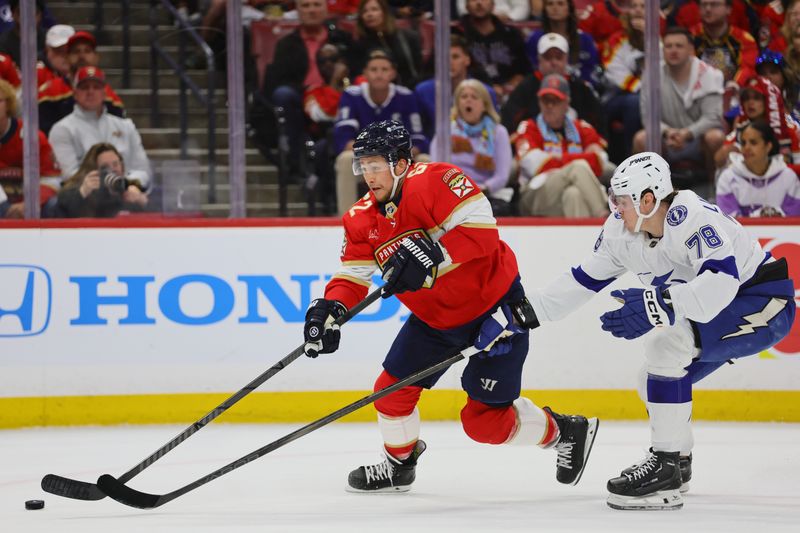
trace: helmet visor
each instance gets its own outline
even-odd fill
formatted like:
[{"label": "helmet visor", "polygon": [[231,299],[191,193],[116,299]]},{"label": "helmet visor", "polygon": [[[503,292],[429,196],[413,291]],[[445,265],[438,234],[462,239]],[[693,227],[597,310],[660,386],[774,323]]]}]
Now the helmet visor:
[{"label": "helmet visor", "polygon": [[372,155],[373,156],[353,157],[353,171],[354,175],[358,176],[366,174],[375,174],[390,170],[389,162],[384,157]]},{"label": "helmet visor", "polygon": [[615,212],[620,213],[627,210],[634,209],[635,206],[632,197],[629,195],[616,195],[610,187],[608,193],[608,205],[612,213]]}]

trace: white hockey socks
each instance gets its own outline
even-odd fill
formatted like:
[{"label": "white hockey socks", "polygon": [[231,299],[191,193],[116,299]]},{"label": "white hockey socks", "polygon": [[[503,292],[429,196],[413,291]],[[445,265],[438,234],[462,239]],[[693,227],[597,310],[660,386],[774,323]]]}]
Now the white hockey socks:
[{"label": "white hockey socks", "polygon": [[517,422],[516,429],[505,443],[515,445],[537,445],[546,448],[557,442],[559,433],[557,424],[553,417],[537,406],[529,398],[521,397],[514,401],[512,406],[516,414]]},{"label": "white hockey socks", "polygon": [[391,417],[378,413],[378,422],[380,430],[386,450],[393,456],[401,460],[405,459],[413,452],[414,446],[419,438],[420,428],[420,415],[416,406],[410,415],[399,417]]}]

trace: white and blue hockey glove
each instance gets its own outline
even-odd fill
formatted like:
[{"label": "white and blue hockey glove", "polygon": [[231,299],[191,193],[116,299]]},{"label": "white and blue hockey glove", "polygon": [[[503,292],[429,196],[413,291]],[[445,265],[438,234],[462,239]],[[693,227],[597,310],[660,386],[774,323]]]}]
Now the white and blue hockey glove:
[{"label": "white and blue hockey glove", "polygon": [[671,305],[666,302],[659,288],[633,288],[628,289],[611,291],[611,296],[619,300],[624,305],[617,310],[606,312],[600,317],[602,324],[602,329],[609,332],[616,337],[621,337],[627,339],[634,339],[640,337],[654,328],[675,324],[675,314]]},{"label": "white and blue hockey glove", "polygon": [[474,342],[474,347],[481,351],[480,357],[493,357],[508,354],[512,348],[511,339],[514,335],[524,332],[525,328],[515,324],[511,310],[507,304],[503,304],[489,317],[481,324],[478,335]]},{"label": "white and blue hockey glove", "polygon": [[335,300],[315,299],[311,304],[306,313],[304,329],[304,352],[307,357],[316,358],[318,354],[333,353],[338,349],[340,340],[340,326],[334,321],[346,314],[347,308],[340,302]]}]

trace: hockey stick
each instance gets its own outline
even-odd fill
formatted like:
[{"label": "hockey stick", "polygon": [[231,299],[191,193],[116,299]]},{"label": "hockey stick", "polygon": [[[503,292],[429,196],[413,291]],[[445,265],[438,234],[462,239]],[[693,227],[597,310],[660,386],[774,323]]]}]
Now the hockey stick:
[{"label": "hockey stick", "polygon": [[[304,345],[302,344],[289,354],[212,410],[202,418],[196,421],[173,439],[119,477],[119,482],[124,483],[132,479],[185,440],[201,429],[303,354]],[[52,494],[74,499],[93,501],[103,499],[105,495],[96,484],[72,479],[53,474],[47,474],[42,478],[41,485],[43,490]],[[349,321],[378,299],[383,291],[381,286],[368,295],[344,315],[335,321],[337,325],[342,325]]]},{"label": "hockey stick", "polygon": [[169,493],[158,495],[141,492],[125,485],[122,479],[117,479],[107,474],[98,477],[97,485],[106,495],[123,504],[143,509],[150,509],[158,507],[265,455],[289,443],[369,404],[401,388],[419,381],[467,357],[479,352],[473,345],[445,360],[426,369],[417,372],[391,385],[371,394],[262,447],[195,481]]}]

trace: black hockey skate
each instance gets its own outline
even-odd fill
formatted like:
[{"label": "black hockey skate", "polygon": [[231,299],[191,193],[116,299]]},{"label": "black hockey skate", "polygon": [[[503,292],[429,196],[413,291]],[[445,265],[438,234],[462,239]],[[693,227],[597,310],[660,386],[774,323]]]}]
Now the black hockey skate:
[{"label": "black hockey skate", "polygon": [[362,466],[349,473],[347,490],[351,492],[405,492],[409,490],[415,479],[415,470],[418,458],[426,450],[426,443],[419,439],[412,453],[407,459],[401,461],[386,453],[386,458],[383,462],[373,465]]},{"label": "black hockey skate", "polygon": [[[681,455],[679,459],[679,465],[682,483],[680,489],[679,489],[682,494],[688,492],[690,487],[689,481],[691,480],[692,474],[692,455],[691,453],[687,456]],[[648,459],[647,457],[641,461],[623,470],[619,475],[622,476],[629,474],[641,466]],[[650,454],[653,451],[651,447]]]},{"label": "black hockey skate", "polygon": [[542,408],[555,419],[559,429],[559,439],[554,447],[557,452],[557,480],[561,483],[571,485],[577,484],[581,477],[584,470],[595,439],[599,422],[597,418],[588,418],[578,415],[563,415],[555,413],[548,407]]},{"label": "black hockey skate", "polygon": [[683,501],[679,490],[682,485],[679,452],[650,451],[645,460],[631,468],[627,469],[618,477],[610,479],[607,484],[607,488],[610,493],[607,502],[610,507],[620,510],[677,510],[683,506]]}]

